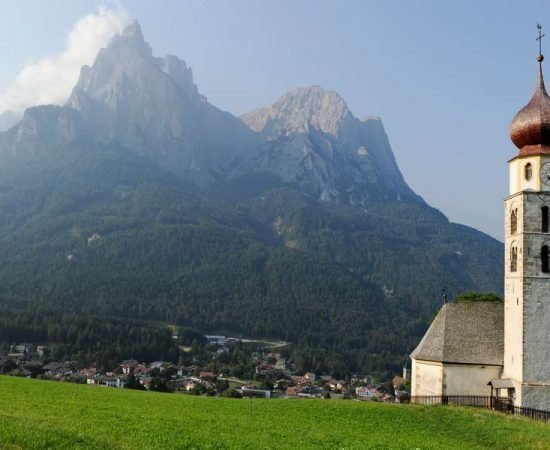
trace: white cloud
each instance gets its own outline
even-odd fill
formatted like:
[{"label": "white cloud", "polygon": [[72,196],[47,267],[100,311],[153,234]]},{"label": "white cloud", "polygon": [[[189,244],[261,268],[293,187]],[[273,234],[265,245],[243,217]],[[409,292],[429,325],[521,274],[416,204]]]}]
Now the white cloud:
[{"label": "white cloud", "polygon": [[0,113],[6,110],[21,111],[28,107],[41,104],[61,104],[65,102],[78,79],[81,66],[92,64],[99,50],[106,45],[113,35],[122,31],[129,19],[127,11],[120,5],[110,8],[100,7],[96,14],[90,14],[78,20],[74,25],[68,36],[65,49],[59,54],[44,58],[26,66],[18,73],[15,79],[0,95]]}]

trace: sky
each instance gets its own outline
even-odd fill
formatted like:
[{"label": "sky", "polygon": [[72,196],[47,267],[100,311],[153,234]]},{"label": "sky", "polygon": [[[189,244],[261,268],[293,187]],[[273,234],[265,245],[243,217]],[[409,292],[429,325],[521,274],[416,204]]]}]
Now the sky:
[{"label": "sky", "polygon": [[[507,193],[507,161],[518,152],[508,137],[509,124],[517,111],[530,99],[537,79],[537,23],[546,24],[550,40],[550,4],[547,0],[463,0],[456,2],[435,0],[161,0],[105,0],[1,0],[0,47],[0,112],[45,103],[63,103],[76,81],[81,64],[91,64],[98,49],[106,45],[111,35],[136,18],[157,57],[173,53],[191,65],[199,90],[213,104],[236,115],[271,104],[294,87],[317,84],[340,93],[356,117],[377,115],[381,117],[397,160],[408,184],[431,205],[441,210],[451,221],[469,225],[502,240],[503,230],[503,200]],[[547,39],[548,59],[543,65],[550,81],[550,43]]]}]

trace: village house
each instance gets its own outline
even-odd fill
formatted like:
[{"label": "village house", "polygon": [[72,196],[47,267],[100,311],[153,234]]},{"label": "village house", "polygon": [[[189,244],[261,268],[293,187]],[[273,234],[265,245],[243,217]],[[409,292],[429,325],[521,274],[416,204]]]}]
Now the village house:
[{"label": "village house", "polygon": [[75,365],[73,362],[65,361],[63,362],[52,362],[48,364],[43,367],[44,374],[49,377],[57,378],[58,379],[67,377],[72,375],[75,371]]},{"label": "village house", "polygon": [[92,367],[93,368],[84,368],[80,370],[80,374],[88,379],[88,378],[92,378],[99,374],[96,368]]},{"label": "village house", "polygon": [[125,381],[124,378],[120,377],[104,375],[97,375],[91,378],[87,378],[87,384],[92,385],[96,385],[101,386],[118,388],[123,389],[125,385]]},{"label": "village house", "polygon": [[331,379],[330,381],[325,384],[330,388],[330,389],[335,391],[347,389],[347,383],[343,380],[337,380]]},{"label": "village house", "polygon": [[135,360],[125,360],[121,362],[120,366],[122,370],[123,374],[127,375],[131,373],[134,373],[134,369],[139,365],[139,362]]},{"label": "village house", "polygon": [[155,361],[148,366],[152,370],[158,369],[160,373],[162,373],[166,370],[171,369],[169,368],[175,367],[173,363],[164,361]]},{"label": "village house", "polygon": [[29,356],[35,352],[35,348],[33,344],[31,343],[22,343],[14,346],[12,352],[15,353],[22,353],[26,355],[27,356]]},{"label": "village house", "polygon": [[356,396],[360,398],[361,399],[371,400],[379,398],[381,395],[377,390],[372,387],[362,386],[361,387],[357,387],[355,390]]},{"label": "village house", "polygon": [[201,371],[199,374],[199,378],[202,379],[216,379],[216,374],[210,371]]},{"label": "village house", "polygon": [[298,395],[298,394],[302,393],[302,388],[298,386],[291,386],[287,388],[285,394],[288,396],[293,396],[297,397]]},{"label": "village house", "polygon": [[311,383],[313,383],[316,379],[316,375],[314,373],[310,372],[309,372],[304,375],[305,376],[303,377]]}]

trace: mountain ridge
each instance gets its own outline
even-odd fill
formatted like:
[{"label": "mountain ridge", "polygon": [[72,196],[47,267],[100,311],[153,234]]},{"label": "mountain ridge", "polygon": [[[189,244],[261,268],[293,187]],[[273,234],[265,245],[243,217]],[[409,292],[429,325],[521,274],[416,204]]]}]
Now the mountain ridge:
[{"label": "mountain ridge", "polygon": [[[297,183],[303,191],[319,200],[363,204],[373,197],[385,196],[379,188],[393,196],[405,195],[421,200],[407,185],[399,170],[380,119],[360,120],[353,116],[342,97],[318,86],[296,88],[286,93],[273,105],[246,114],[239,119],[210,105],[194,83],[192,71],[185,62],[172,55],[161,58],[155,57],[136,20],[119,35],[114,36],[106,48],[100,50],[92,66],[83,66],[79,79],[63,108],[56,111],[58,123],[57,144],[68,144],[74,140],[85,140],[100,145],[120,145],[205,188],[211,187],[221,180],[233,180],[251,173],[268,174],[285,183]],[[16,155],[21,133],[28,137],[36,134],[36,148],[43,128],[53,129],[54,125],[43,116],[44,125],[32,120],[35,114],[25,114],[7,147]]]},{"label": "mountain ridge", "polygon": [[345,368],[382,370],[404,357],[424,331],[439,302],[440,289],[446,288],[450,294],[468,290],[502,291],[502,244],[478,231],[450,223],[444,215],[428,205],[405,183],[380,118],[357,119],[337,93],[315,86],[291,90],[272,105],[238,118],[209,104],[196,87],[191,69],[177,57],[155,58],[136,22],[102,49],[92,66],[82,69],[80,78],[65,106],[40,106],[27,109],[22,120],[0,136],[0,303],[11,308],[49,308],[74,313],[156,320],[191,326],[207,331],[230,330],[256,337],[275,337],[294,342],[293,357],[299,367],[343,373]]}]

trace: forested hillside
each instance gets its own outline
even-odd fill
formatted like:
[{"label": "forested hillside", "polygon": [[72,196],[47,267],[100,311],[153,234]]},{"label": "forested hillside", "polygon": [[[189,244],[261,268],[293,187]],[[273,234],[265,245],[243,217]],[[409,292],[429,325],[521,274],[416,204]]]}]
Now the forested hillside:
[{"label": "forested hillside", "polygon": [[[380,118],[356,119],[338,94],[315,86],[291,90],[273,105],[238,118],[211,105],[195,86],[190,67],[176,57],[156,58],[135,22],[99,53],[92,67],[85,67],[65,107],[41,106],[27,109],[21,121],[0,136],[0,303],[2,310],[26,314],[44,310],[40,327],[47,328],[52,316],[65,324],[78,315],[84,319],[75,326],[86,328],[91,317],[182,325],[205,331],[291,341],[291,354],[299,369],[339,373],[399,367],[416,344],[441,301],[442,288],[452,295],[471,290],[502,292],[502,244],[478,231],[451,222],[412,191],[400,172]],[[77,333],[67,334],[67,354],[99,354],[101,349],[69,342]]]},{"label": "forested hillside", "polygon": [[293,352],[301,367],[332,371],[381,369],[390,361],[400,363],[423,331],[438,301],[442,280],[448,280],[447,288],[455,292],[473,289],[491,289],[495,275],[481,272],[492,263],[498,268],[499,247],[497,242],[491,254],[481,252],[470,235],[481,235],[448,223],[441,214],[415,202],[373,205],[372,212],[352,207],[318,205],[291,188],[269,190],[261,197],[238,201],[222,200],[190,186],[137,156],[118,152],[91,152],[59,149],[56,158],[39,160],[32,167],[1,173],[0,292],[4,309],[48,310],[94,317],[144,318],[194,327],[203,331],[235,333],[253,337],[272,337],[294,342]]}]

